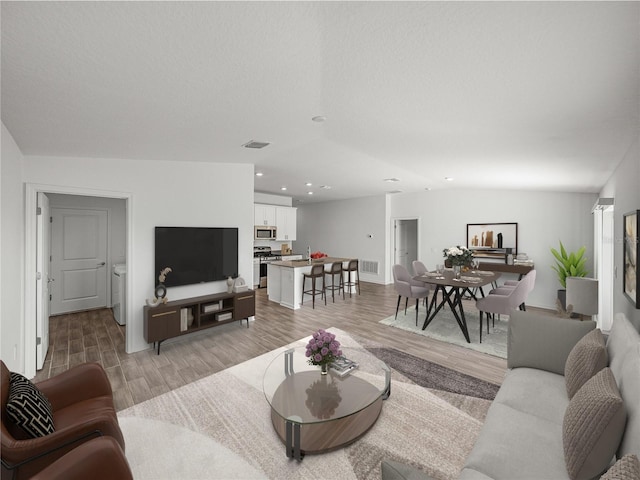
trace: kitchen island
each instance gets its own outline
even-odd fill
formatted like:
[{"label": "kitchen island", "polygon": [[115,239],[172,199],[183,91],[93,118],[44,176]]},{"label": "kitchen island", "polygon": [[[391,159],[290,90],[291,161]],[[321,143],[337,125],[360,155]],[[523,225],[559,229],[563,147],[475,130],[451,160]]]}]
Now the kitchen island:
[{"label": "kitchen island", "polygon": [[[269,264],[267,271],[267,291],[268,299],[290,309],[299,309],[302,297],[303,283],[303,274],[310,272],[313,265],[321,264],[326,266],[336,262],[342,262],[345,269],[351,258],[324,257],[319,259],[313,259],[311,264],[308,260],[275,261]],[[310,289],[310,282],[308,282],[307,289]]]}]

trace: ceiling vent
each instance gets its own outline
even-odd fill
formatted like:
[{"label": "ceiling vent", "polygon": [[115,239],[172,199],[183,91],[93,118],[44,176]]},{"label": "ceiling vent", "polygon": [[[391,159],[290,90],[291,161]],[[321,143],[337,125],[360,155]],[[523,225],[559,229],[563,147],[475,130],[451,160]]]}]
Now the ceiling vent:
[{"label": "ceiling vent", "polygon": [[254,141],[252,140],[242,146],[246,148],[259,149],[263,148],[271,144],[268,142],[264,142]]}]

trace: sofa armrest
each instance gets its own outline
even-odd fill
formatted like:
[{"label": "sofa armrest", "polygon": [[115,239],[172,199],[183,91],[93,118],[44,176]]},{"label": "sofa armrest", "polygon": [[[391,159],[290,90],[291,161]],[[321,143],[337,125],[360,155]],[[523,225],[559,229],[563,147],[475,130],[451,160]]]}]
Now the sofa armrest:
[{"label": "sofa armrest", "polygon": [[525,311],[513,310],[510,315],[507,348],[507,368],[527,367],[539,369],[563,375],[567,358],[572,348],[585,334],[594,329],[596,325],[594,321],[585,321],[549,316]]},{"label": "sofa armrest", "polygon": [[86,363],[74,367],[51,378],[37,383],[36,385],[44,394],[50,402],[54,411],[59,410],[80,401],[98,397],[107,396],[112,397],[112,392],[111,385],[105,372],[101,365],[97,363]]}]

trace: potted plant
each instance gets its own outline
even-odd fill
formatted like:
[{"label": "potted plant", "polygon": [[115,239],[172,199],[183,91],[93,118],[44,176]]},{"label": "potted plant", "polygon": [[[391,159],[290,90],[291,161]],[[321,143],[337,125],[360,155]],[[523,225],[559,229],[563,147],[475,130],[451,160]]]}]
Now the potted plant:
[{"label": "potted plant", "polygon": [[587,258],[584,255],[587,247],[583,246],[575,252],[568,253],[561,241],[560,244],[560,252],[554,248],[551,248],[551,252],[556,260],[556,264],[551,267],[556,271],[560,283],[563,288],[558,290],[558,298],[564,310],[566,307],[566,278],[571,276],[574,277],[585,277],[588,272],[585,267]]}]

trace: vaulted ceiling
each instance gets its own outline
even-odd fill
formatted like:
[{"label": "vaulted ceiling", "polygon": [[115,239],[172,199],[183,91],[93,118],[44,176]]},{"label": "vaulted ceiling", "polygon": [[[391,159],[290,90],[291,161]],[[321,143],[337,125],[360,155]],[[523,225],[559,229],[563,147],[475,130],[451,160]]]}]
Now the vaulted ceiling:
[{"label": "vaulted ceiling", "polygon": [[[312,202],[431,188],[504,188],[597,193],[640,133],[640,2],[1,2],[2,49],[2,120],[25,155],[37,155],[237,163],[255,163],[255,191],[293,196],[296,201]],[[242,146],[251,140],[271,143],[263,149],[250,149]]]}]

